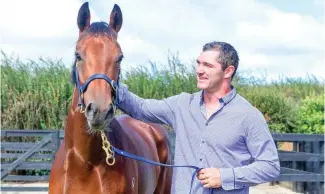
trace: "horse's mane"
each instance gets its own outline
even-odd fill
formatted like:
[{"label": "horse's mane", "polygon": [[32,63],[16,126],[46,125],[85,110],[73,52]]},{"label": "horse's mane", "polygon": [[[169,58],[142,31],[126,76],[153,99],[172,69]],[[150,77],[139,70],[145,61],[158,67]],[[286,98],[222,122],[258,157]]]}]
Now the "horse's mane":
[{"label": "horse's mane", "polygon": [[[92,36],[105,36],[111,38],[113,37],[111,36],[116,36],[116,34],[110,27],[108,23],[104,22],[94,22],[86,29],[82,36],[82,37],[85,36],[89,35]],[[77,58],[76,59],[76,55],[74,61],[72,68],[71,75],[71,80],[72,84],[76,84],[76,79],[75,75]]]}]

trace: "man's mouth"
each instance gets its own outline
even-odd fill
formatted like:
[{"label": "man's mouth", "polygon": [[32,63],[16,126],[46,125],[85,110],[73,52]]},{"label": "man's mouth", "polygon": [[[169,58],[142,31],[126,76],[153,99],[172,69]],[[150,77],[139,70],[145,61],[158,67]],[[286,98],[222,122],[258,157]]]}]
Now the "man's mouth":
[{"label": "man's mouth", "polygon": [[205,77],[199,77],[197,78],[201,81],[207,80],[209,78]]}]

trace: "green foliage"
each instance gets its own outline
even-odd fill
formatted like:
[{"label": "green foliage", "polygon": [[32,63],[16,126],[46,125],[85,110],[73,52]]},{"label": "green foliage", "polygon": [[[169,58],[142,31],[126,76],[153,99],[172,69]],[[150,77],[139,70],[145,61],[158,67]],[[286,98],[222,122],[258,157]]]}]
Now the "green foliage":
[{"label": "green foliage", "polygon": [[[324,83],[314,77],[310,77],[306,79],[296,78],[287,78],[283,77],[268,84],[265,79],[259,79],[255,77],[243,76],[241,75],[236,78],[234,84],[239,92],[244,97],[264,114],[265,119],[266,119],[271,130],[275,132],[290,133],[305,133],[304,130],[299,130],[299,124],[301,117],[299,117],[301,104],[307,96],[316,96],[324,93],[323,89]],[[319,131],[316,133],[323,133],[323,130]],[[308,124],[309,128],[313,127]],[[324,112],[322,114],[324,118]]]},{"label": "green foliage", "polygon": [[312,96],[308,97],[302,101],[302,104],[298,115],[297,126],[297,132],[300,133],[316,134],[320,134],[324,132],[324,92],[323,94],[316,96]]},{"label": "green foliage", "polygon": [[[70,83],[70,68],[68,68],[60,61],[54,61],[50,59],[44,59],[40,58],[37,62],[33,61],[23,62],[8,56],[2,53],[1,66],[1,117],[3,129],[54,129],[63,128],[65,119],[70,104],[74,86]],[[279,78],[279,80],[269,83],[264,79],[238,74],[234,78],[233,83],[239,93],[262,112],[272,131],[287,133],[323,133],[324,115],[324,82],[312,77],[308,79]],[[142,97],[160,99],[164,98],[184,92],[192,93],[198,91],[196,87],[196,76],[192,65],[181,63],[177,55],[169,55],[166,65],[150,62],[149,65],[140,65],[136,68],[128,69],[127,71],[122,68],[122,82],[128,85],[129,90]]]},{"label": "green foliage", "polygon": [[192,93],[199,90],[196,87],[196,78],[192,71],[188,70],[187,66],[179,61],[177,56],[173,55],[169,55],[167,66],[160,65],[160,71],[156,63],[150,61],[151,70],[144,66],[140,66],[136,68],[130,69],[126,74],[126,79],[122,81],[128,85],[130,91],[135,93],[144,98],[151,98],[160,99],[164,98],[184,92]]},{"label": "green foliage", "polygon": [[265,118],[268,123],[269,127],[275,132],[282,132],[289,133],[293,132],[295,125],[295,118],[296,118],[294,105],[287,101],[284,96],[280,93],[275,93],[274,90],[270,90],[266,88],[262,87],[251,87],[248,91],[243,94],[244,97],[263,113]]},{"label": "green foliage", "polygon": [[67,112],[73,88],[69,81],[69,75],[70,73],[61,61],[53,61],[49,59],[39,59],[38,63],[31,61],[24,63],[17,59],[13,59],[2,53],[3,57],[1,61],[1,112],[2,128],[23,129],[54,129],[63,128],[63,124],[62,122]]}]

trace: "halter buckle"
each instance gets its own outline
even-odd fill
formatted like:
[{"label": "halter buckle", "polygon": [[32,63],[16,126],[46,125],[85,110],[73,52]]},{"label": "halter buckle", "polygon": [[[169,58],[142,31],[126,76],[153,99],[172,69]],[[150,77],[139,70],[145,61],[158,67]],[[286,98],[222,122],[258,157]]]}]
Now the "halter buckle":
[{"label": "halter buckle", "polygon": [[80,113],[85,113],[85,110],[83,105],[81,103],[80,108]]},{"label": "halter buckle", "polygon": [[80,95],[80,103],[79,101],[80,105],[79,103],[80,111],[80,113],[84,113],[85,112],[85,108],[83,102],[82,103],[84,95],[82,94],[84,94],[81,90]]},{"label": "halter buckle", "polygon": [[113,88],[115,92],[117,92],[115,87],[114,84],[114,80],[111,80],[111,84],[110,82],[112,88]]}]

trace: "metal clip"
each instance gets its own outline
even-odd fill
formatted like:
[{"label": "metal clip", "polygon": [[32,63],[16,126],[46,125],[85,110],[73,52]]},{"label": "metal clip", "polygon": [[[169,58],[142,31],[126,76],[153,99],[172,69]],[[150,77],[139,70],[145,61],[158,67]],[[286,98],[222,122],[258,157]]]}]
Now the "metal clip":
[{"label": "metal clip", "polygon": [[111,86],[116,93],[116,89],[114,85],[114,80],[111,80],[111,84],[110,82]]},{"label": "metal clip", "polygon": [[80,96],[81,102],[78,103],[82,103],[80,105],[80,113],[84,113],[85,111],[85,110],[82,100],[83,102],[84,93],[82,92],[80,92]]},{"label": "metal clip", "polygon": [[80,105],[80,113],[84,113],[85,111],[84,106],[82,105]]},{"label": "metal clip", "polygon": [[115,161],[114,152],[111,145],[107,139],[106,135],[105,135],[104,131],[101,131],[102,145],[102,147],[106,154],[106,163],[111,166],[114,165]]}]

